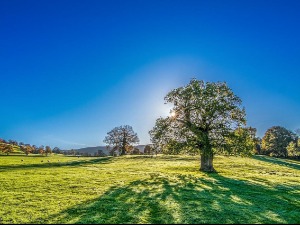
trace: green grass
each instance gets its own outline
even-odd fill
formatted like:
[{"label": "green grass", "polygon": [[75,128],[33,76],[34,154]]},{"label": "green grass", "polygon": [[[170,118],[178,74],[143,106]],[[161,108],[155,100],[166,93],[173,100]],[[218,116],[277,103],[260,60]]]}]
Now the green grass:
[{"label": "green grass", "polygon": [[199,171],[199,157],[175,156],[160,156],[152,158],[144,156],[134,156],[98,158],[84,158],[57,156],[44,157],[22,156],[0,156],[0,223],[300,223],[300,162],[260,156],[256,156],[252,158],[228,157],[217,156],[214,162],[217,173],[204,173]]}]

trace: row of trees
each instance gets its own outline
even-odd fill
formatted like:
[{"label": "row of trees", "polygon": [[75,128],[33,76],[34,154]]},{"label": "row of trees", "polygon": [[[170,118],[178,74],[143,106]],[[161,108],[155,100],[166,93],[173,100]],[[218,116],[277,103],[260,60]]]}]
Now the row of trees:
[{"label": "row of trees", "polygon": [[[200,170],[210,172],[214,171],[213,160],[215,154],[239,155],[246,156],[253,154],[268,154],[272,156],[281,156],[285,157],[298,155],[299,145],[298,137],[284,128],[278,127],[271,127],[261,141],[256,135],[256,129],[251,127],[246,127],[246,113],[240,98],[234,94],[225,82],[205,82],[200,80],[192,79],[188,85],[173,90],[168,93],[165,98],[166,103],[174,104],[170,116],[163,118],[158,118],[154,127],[149,133],[151,137],[151,141],[156,152],[160,152],[170,154],[186,153],[191,154],[200,154]],[[137,135],[130,126],[117,127],[110,131],[104,141],[106,143],[113,146],[113,150],[119,150],[123,156],[133,145],[139,141]]]},{"label": "row of trees", "polygon": [[300,158],[300,139],[299,137],[300,133],[300,129],[295,132],[290,131],[283,127],[279,126],[274,126],[269,129],[266,132],[264,136],[261,141],[261,152],[259,153],[263,154],[278,157],[283,157]]},{"label": "row of trees", "polygon": [[25,154],[27,155],[32,154],[40,154],[48,156],[49,154],[54,153],[61,153],[61,150],[57,147],[56,147],[52,149],[51,148],[50,146],[42,146],[44,145],[39,146],[39,147],[35,145],[25,144],[22,142],[18,142],[13,140],[9,140],[7,141],[3,139],[0,139],[0,152],[1,152],[8,155],[9,154],[17,150],[19,150]]}]

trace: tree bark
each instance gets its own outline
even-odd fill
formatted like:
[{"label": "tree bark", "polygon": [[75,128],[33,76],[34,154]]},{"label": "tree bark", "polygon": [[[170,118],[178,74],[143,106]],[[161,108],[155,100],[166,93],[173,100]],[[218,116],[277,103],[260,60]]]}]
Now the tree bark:
[{"label": "tree bark", "polygon": [[215,170],[213,166],[213,152],[211,151],[209,152],[205,152],[201,153],[200,166],[200,171],[209,172],[215,172]]},{"label": "tree bark", "polygon": [[123,141],[121,149],[121,155],[125,155],[126,153],[126,143],[127,142]]},{"label": "tree bark", "polygon": [[125,155],[126,154],[126,150],[125,147],[122,147],[121,151],[121,155]]},{"label": "tree bark", "polygon": [[200,149],[201,154],[200,163],[200,171],[209,172],[215,172],[215,170],[213,166],[213,152],[212,147],[209,140],[209,136],[208,133],[204,133],[202,137],[203,137],[202,139],[204,144],[202,145],[202,149]]},{"label": "tree bark", "polygon": [[122,146],[121,151],[121,155],[125,155],[126,153],[126,134],[124,131],[123,135]]}]

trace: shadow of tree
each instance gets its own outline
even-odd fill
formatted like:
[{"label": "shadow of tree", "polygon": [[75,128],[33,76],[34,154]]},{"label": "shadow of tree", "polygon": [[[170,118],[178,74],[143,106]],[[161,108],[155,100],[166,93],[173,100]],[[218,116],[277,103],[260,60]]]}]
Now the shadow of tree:
[{"label": "shadow of tree", "polygon": [[15,153],[10,153],[9,155],[1,153],[0,152],[0,157],[21,157],[19,156],[28,157],[42,157],[39,155],[34,155],[26,156],[25,154],[17,153],[13,154]]},{"label": "shadow of tree", "polygon": [[1,165],[0,168],[0,172],[5,171],[13,170],[18,169],[25,169],[42,168],[61,167],[69,166],[70,167],[74,167],[86,165],[90,164],[101,163],[106,163],[110,162],[112,158],[110,157],[102,157],[104,158],[100,158],[85,160],[76,161],[58,162],[47,162],[47,159],[43,159],[44,162],[42,164],[42,162],[38,164],[28,164],[8,165]]},{"label": "shadow of tree", "polygon": [[111,224],[128,223],[153,223],[157,224],[172,223],[186,223],[190,224],[201,223],[299,223],[299,208],[300,198],[299,194],[292,196],[289,192],[291,186],[286,187],[283,185],[277,188],[260,185],[247,181],[236,180],[215,174],[209,174],[204,178],[199,178],[189,175],[184,175],[169,177],[165,177],[158,174],[149,179],[135,181],[125,186],[113,187],[98,198],[85,202],[44,219],[39,219],[33,223],[45,223],[48,221],[59,223],[81,223],[92,224],[107,223]]},{"label": "shadow of tree", "polygon": [[157,156],[153,155],[130,155],[130,157],[125,156],[121,156],[117,158],[122,158],[122,157],[126,158],[126,160],[146,159],[157,159],[167,161],[173,161],[171,162],[178,161],[185,161],[183,162],[189,161],[193,161],[198,160],[200,159],[193,156],[181,155],[161,155]]},{"label": "shadow of tree", "polygon": [[298,161],[291,162],[286,160],[286,159],[275,158],[267,156],[263,156],[257,155],[255,156],[253,156],[253,158],[264,162],[273,163],[281,166],[285,166],[290,168],[300,170],[300,162]]}]

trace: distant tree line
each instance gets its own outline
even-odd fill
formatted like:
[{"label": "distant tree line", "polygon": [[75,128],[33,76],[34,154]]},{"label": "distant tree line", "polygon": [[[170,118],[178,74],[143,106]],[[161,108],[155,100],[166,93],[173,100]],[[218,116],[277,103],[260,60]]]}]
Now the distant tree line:
[{"label": "distant tree line", "polygon": [[[99,157],[103,157],[108,155],[101,150],[95,153],[90,153],[86,152],[84,153],[74,149],[68,150],[62,150],[55,146],[52,150],[50,146],[42,146],[44,145],[39,146],[35,145],[27,144],[13,140],[7,140],[0,138],[0,153],[8,155],[12,153],[23,153],[28,156],[30,154],[38,154],[42,155],[47,156],[53,153],[67,155],[76,156]],[[144,151],[140,151],[137,147],[131,145],[132,142],[129,143],[129,139],[127,144],[125,144],[125,148],[119,145],[120,149],[125,149],[125,154],[135,155],[148,154],[152,154],[152,148],[150,145],[146,145]],[[107,147],[109,151],[109,155],[122,155],[117,153],[118,148],[114,147],[111,148]],[[127,131],[130,126],[121,126]]]},{"label": "distant tree line", "polygon": [[8,155],[11,153],[18,151],[18,152],[22,152],[28,156],[30,154],[39,154],[47,156],[50,154],[54,153],[58,154],[62,154],[63,152],[60,148],[56,147],[52,149],[51,148],[50,146],[42,146],[44,145],[39,146],[28,144],[23,143],[25,142],[18,142],[14,140],[9,140],[1,139],[0,137],[0,153],[3,153]]}]

